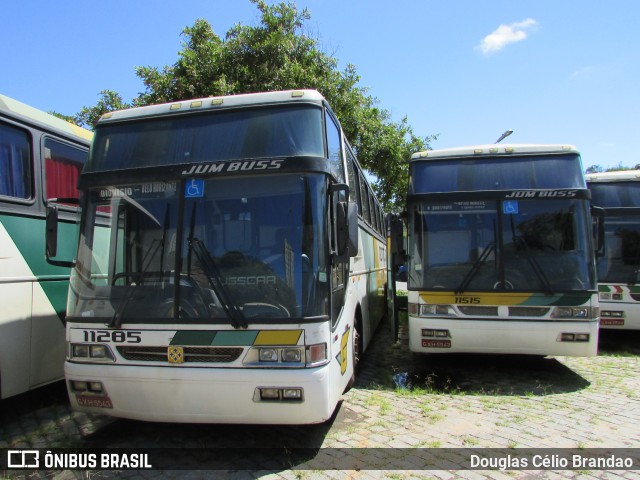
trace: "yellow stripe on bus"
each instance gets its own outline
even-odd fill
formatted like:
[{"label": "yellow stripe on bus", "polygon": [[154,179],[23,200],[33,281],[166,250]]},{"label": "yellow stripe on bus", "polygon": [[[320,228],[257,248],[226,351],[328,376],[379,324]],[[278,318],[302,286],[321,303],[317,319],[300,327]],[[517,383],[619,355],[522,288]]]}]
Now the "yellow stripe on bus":
[{"label": "yellow stripe on bus", "polygon": [[260,331],[254,342],[254,345],[297,345],[302,335],[302,330],[264,330]]},{"label": "yellow stripe on bus", "polygon": [[466,292],[462,294],[457,294],[450,292],[421,292],[420,297],[426,304],[454,304],[477,305],[521,305],[532,297],[532,293],[500,293],[484,292],[480,293],[474,292]]}]

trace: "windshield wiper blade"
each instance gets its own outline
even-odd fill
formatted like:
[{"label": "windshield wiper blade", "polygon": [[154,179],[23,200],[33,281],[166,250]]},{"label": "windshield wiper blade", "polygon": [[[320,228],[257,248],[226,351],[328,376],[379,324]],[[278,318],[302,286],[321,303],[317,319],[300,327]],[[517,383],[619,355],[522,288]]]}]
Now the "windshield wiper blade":
[{"label": "windshield wiper blade", "polygon": [[[163,228],[163,232],[161,240],[153,240],[146,255],[142,260],[142,268],[139,273],[130,275],[125,275],[125,283],[128,276],[134,278],[136,283],[128,285],[129,289],[124,299],[117,309],[108,325],[110,328],[119,328],[122,324],[123,314],[127,306],[130,302],[139,285],[143,282],[150,266],[158,251],[161,251],[160,265],[162,278],[164,282],[164,274],[162,270],[164,261],[165,247],[168,227],[170,220],[168,202],[165,209],[165,215]],[[125,200],[132,204],[138,209],[142,211],[155,221],[159,225],[161,224],[143,207],[128,196]],[[154,249],[154,243],[156,244]]]},{"label": "windshield wiper blade", "polygon": [[466,289],[471,281],[478,272],[480,268],[494,251],[496,247],[496,243],[493,241],[486,246],[474,263],[471,268],[467,273],[460,284],[455,291],[456,294],[462,294]]},{"label": "windshield wiper blade", "polygon": [[540,265],[532,254],[524,238],[518,236],[514,236],[515,243],[521,247],[525,254],[525,258],[538,278],[543,288],[544,292],[548,295],[552,295],[553,291],[550,283],[548,278],[544,272]]},{"label": "windshield wiper blade", "polygon": [[161,247],[161,243],[158,239],[153,241],[156,243],[155,248],[150,248],[146,257],[142,260],[143,267],[142,271],[136,274],[125,272],[125,284],[126,282],[126,278],[131,277],[136,281],[128,285],[128,291],[124,299],[115,311],[114,315],[108,325],[110,328],[117,328],[121,326],[123,314],[127,306],[133,297],[134,294],[139,285],[142,284],[147,272],[148,267],[150,266],[151,262]]},{"label": "windshield wiper blade", "polygon": [[212,288],[219,300],[228,317],[229,317],[234,328],[247,328],[248,324],[243,314],[236,304],[231,299],[223,283],[222,283],[220,274],[212,259],[210,254],[202,242],[195,237],[190,240],[190,245],[198,260],[202,266]]}]

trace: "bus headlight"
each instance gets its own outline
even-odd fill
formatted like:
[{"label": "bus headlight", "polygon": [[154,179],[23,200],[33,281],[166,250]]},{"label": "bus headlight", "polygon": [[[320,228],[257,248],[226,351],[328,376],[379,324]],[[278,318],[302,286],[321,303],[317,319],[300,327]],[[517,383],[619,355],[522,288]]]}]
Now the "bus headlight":
[{"label": "bus headlight", "polygon": [[71,357],[74,358],[88,358],[89,356],[89,345],[87,344],[72,344],[71,347]]},{"label": "bus headlight", "polygon": [[102,362],[116,362],[115,357],[108,345],[100,344],[70,344],[70,360],[78,360]]},{"label": "bus headlight", "polygon": [[452,316],[457,314],[451,305],[444,305],[422,304],[410,303],[408,306],[408,313],[415,316],[427,317],[432,316]]},{"label": "bus headlight", "polygon": [[598,317],[599,311],[598,307],[555,307],[552,312],[551,315],[552,318],[561,319],[574,319],[579,320],[594,319]]},{"label": "bus headlight", "polygon": [[278,356],[277,349],[266,348],[262,348],[260,349],[259,350],[259,361],[262,362],[277,362],[278,360]]},{"label": "bus headlight", "polygon": [[290,368],[315,367],[324,364],[328,362],[327,346],[325,342],[317,345],[301,346],[257,347],[251,348],[243,360],[244,366],[265,367]]},{"label": "bus headlight", "polygon": [[302,350],[299,348],[286,348],[282,350],[282,361],[286,363],[297,363],[301,362],[302,358]]}]

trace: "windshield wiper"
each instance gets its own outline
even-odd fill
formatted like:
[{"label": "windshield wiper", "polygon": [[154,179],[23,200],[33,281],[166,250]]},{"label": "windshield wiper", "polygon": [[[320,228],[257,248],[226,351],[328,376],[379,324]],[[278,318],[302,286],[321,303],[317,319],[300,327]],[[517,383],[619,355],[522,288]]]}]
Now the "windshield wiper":
[{"label": "windshield wiper", "polygon": [[542,285],[545,294],[552,295],[553,293],[550,282],[547,277],[540,265],[532,254],[524,238],[520,237],[514,237],[514,242],[521,247],[525,254],[525,258],[538,278]]},{"label": "windshield wiper", "polygon": [[[143,283],[144,279],[148,272],[148,269],[159,250],[161,252],[160,265],[160,273],[164,281],[164,274],[163,267],[165,248],[168,226],[170,221],[169,210],[169,204],[166,204],[165,215],[163,229],[163,234],[161,240],[153,240],[146,255],[142,260],[142,270],[138,273],[133,273],[123,272],[126,285],[126,280],[129,276],[136,282],[128,285],[128,291],[124,299],[115,312],[113,317],[108,326],[112,328],[117,328],[121,326],[125,309],[130,302],[139,285]],[[141,205],[129,198],[125,199],[149,216],[160,225],[155,218],[145,209]]]},{"label": "windshield wiper", "polygon": [[496,247],[495,241],[492,241],[486,246],[474,263],[471,268],[467,273],[460,284],[455,291],[456,294],[462,294],[466,289],[471,281],[477,273],[482,265],[484,264],[491,254],[495,251]]},{"label": "windshield wiper", "polygon": [[228,317],[231,319],[231,323],[234,328],[247,328],[248,324],[245,319],[243,314],[236,304],[231,299],[223,283],[219,272],[213,261],[209,252],[200,240],[192,237],[189,243],[190,247],[195,254],[197,259],[203,268],[212,289],[219,300]]},{"label": "windshield wiper", "polygon": [[526,241],[523,236],[517,236],[513,217],[512,215],[511,220],[511,226],[513,243],[517,247],[519,246],[523,250],[527,261],[542,285],[545,294],[552,295],[553,293],[550,282],[540,265],[532,254]]},{"label": "windshield wiper", "polygon": [[146,257],[142,260],[143,267],[142,271],[138,273],[123,272],[126,284],[126,278],[130,277],[136,282],[128,284],[128,291],[124,299],[115,312],[108,326],[112,328],[117,328],[121,326],[123,314],[127,306],[133,297],[134,294],[139,285],[142,284],[147,273],[147,270],[163,243],[157,239],[153,241],[156,243],[155,248],[154,248],[152,243]]}]

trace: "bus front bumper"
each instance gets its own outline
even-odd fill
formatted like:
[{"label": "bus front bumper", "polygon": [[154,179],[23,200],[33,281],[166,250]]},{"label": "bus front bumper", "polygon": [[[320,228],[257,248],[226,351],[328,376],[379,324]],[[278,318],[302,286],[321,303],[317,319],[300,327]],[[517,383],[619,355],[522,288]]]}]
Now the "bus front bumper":
[{"label": "bus front bumper", "polygon": [[330,419],[337,403],[331,400],[329,365],[311,369],[300,369],[290,370],[148,367],[72,363],[67,361],[65,365],[66,383],[72,408],[83,412],[147,421],[192,423],[293,424],[320,423]]},{"label": "bus front bumper", "polygon": [[505,321],[478,319],[462,320],[464,319],[447,320],[409,316],[409,345],[411,351],[425,353],[469,353],[514,354],[562,356],[596,356],[598,345],[598,321]]}]

